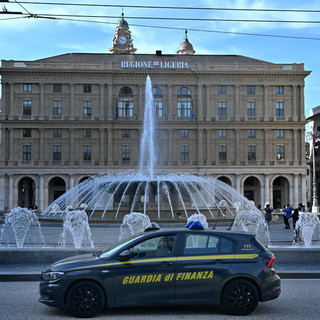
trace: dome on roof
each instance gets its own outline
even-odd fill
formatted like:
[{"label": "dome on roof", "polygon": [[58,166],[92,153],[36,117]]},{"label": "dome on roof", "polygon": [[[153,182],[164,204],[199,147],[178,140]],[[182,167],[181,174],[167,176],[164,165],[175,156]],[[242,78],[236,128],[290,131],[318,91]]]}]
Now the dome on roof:
[{"label": "dome on roof", "polygon": [[194,54],[195,52],[192,45],[189,41],[187,37],[187,29],[185,32],[185,41],[180,44],[179,49],[177,52],[179,54]]},{"label": "dome on roof", "polygon": [[127,22],[124,18],[124,13],[122,13],[122,17],[119,21],[118,26],[121,27],[128,27],[128,23]]}]

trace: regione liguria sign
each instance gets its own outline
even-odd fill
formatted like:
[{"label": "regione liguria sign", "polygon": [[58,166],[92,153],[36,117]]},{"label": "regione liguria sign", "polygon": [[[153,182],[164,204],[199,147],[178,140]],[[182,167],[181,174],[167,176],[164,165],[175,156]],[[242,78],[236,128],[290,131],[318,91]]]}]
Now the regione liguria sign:
[{"label": "regione liguria sign", "polygon": [[188,62],[180,61],[121,61],[121,68],[132,69],[184,69],[189,69],[189,67]]}]

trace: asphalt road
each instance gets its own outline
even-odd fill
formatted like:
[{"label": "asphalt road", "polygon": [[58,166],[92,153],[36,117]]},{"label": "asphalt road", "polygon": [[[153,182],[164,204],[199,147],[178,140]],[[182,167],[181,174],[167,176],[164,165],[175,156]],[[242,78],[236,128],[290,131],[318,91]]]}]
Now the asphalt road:
[{"label": "asphalt road", "polygon": [[[319,319],[320,307],[319,309],[320,293],[320,280],[304,280],[306,279],[292,280],[284,279],[282,282],[282,293],[278,299],[263,303],[259,303],[258,307],[255,312],[250,315],[242,318],[246,320],[275,319],[287,320]],[[39,295],[38,290],[39,282],[0,282],[0,319],[7,320],[35,320],[58,319],[63,320],[72,318],[66,311],[48,307],[38,302]],[[149,319],[174,320],[195,319],[199,320],[206,319],[235,319],[237,317],[221,314],[219,308],[209,307],[171,307],[165,308],[118,308],[105,311],[94,319],[111,319],[140,320]]]}]

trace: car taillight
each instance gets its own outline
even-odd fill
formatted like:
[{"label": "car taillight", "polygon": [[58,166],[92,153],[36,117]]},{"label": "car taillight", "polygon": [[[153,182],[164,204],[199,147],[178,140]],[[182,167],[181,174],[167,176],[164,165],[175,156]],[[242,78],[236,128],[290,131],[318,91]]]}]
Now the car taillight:
[{"label": "car taillight", "polygon": [[275,257],[268,257],[263,259],[263,263],[269,268],[271,268],[273,264],[275,261]]}]

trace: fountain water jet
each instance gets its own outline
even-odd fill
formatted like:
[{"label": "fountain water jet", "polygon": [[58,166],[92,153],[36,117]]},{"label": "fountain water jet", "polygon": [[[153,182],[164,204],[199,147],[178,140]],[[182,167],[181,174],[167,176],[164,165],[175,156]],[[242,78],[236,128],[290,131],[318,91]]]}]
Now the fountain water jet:
[{"label": "fountain water jet", "polygon": [[208,219],[226,218],[233,219],[236,215],[235,202],[242,211],[252,212],[263,217],[262,213],[249,201],[234,189],[219,180],[207,177],[184,174],[155,174],[154,170],[155,160],[155,151],[153,138],[154,132],[154,108],[152,92],[152,85],[149,75],[146,81],[146,97],[143,132],[141,143],[139,172],[133,171],[107,174],[87,180],[68,191],[54,202],[43,212],[42,216],[54,217],[58,215],[62,217],[68,214],[68,207],[78,208],[84,202],[87,206],[86,211],[90,218],[118,219],[122,220],[127,213],[142,212],[153,220],[158,219],[173,220],[178,217],[187,220],[195,211],[199,214],[203,214]]},{"label": "fountain water jet", "polygon": [[45,246],[45,243],[38,217],[37,217],[35,213],[25,208],[17,207],[6,214],[5,218],[5,222],[1,231],[0,241],[0,245],[10,246],[8,245],[12,242],[15,242],[18,248],[22,248],[25,242],[28,242],[28,245],[39,245],[43,247]]},{"label": "fountain water jet", "polygon": [[306,212],[301,212],[299,215],[299,219],[296,224],[295,231],[297,239],[298,241],[301,236],[301,240],[303,241],[305,247],[311,247],[311,244],[313,236],[318,236],[318,240],[320,240],[320,221],[317,215],[317,214]]}]

